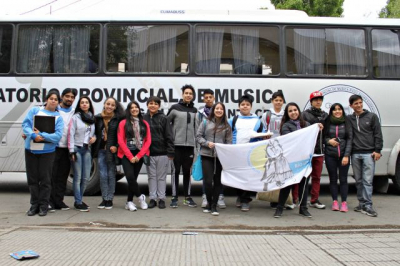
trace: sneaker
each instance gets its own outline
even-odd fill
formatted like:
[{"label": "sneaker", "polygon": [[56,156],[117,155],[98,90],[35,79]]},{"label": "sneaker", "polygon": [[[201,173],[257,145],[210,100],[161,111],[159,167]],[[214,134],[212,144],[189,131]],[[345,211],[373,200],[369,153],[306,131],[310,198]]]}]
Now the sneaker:
[{"label": "sneaker", "polygon": [[148,209],[149,207],[150,209],[156,207],[157,206],[157,202],[153,199],[151,199],[148,205]]},{"label": "sneaker", "polygon": [[236,201],[236,207],[241,208],[241,200],[239,196]]},{"label": "sneaker", "polygon": [[[56,211],[54,207],[50,204],[49,203],[46,214],[45,215],[41,215],[43,216],[47,215],[47,212],[54,213]],[[39,214],[40,216],[40,213]]]},{"label": "sneaker", "polygon": [[39,211],[39,216],[46,216],[48,212],[48,207],[44,206],[40,206]]},{"label": "sneaker", "polygon": [[278,205],[278,203],[276,202],[270,202],[270,206],[271,208],[276,210]]},{"label": "sneaker", "polygon": [[219,214],[218,210],[217,212],[217,208],[215,205],[211,207],[211,215],[216,216],[220,215]]},{"label": "sneaker", "polygon": [[[361,212],[362,213],[372,217],[377,217],[378,215],[376,211],[371,207],[373,206],[368,206],[370,207],[364,207]],[[40,213],[39,214],[40,216]]]},{"label": "sneaker", "polygon": [[165,209],[166,207],[165,201],[163,200],[159,200],[158,205],[159,209]]},{"label": "sneaker", "polygon": [[28,211],[27,210],[27,215],[29,216],[33,216],[37,214],[38,212],[39,214],[39,209],[37,205],[32,205]]},{"label": "sneaker", "polygon": [[246,212],[250,210],[250,206],[249,203],[242,203],[241,206],[241,211]]},{"label": "sneaker", "polygon": [[59,210],[65,211],[70,210],[70,207],[63,202],[60,203],[56,205],[56,209],[61,209]]},{"label": "sneaker", "polygon": [[313,203],[311,201],[310,206],[318,209],[325,209],[326,206],[323,204],[318,200]]},{"label": "sneaker", "polygon": [[132,201],[128,201],[127,203],[126,201],[125,209],[126,209],[133,212],[133,211],[137,211],[137,207],[136,206]]},{"label": "sneaker", "polygon": [[277,206],[274,216],[274,218],[281,218],[283,212],[283,208],[278,208]]},{"label": "sneaker", "polygon": [[109,210],[113,208],[113,201],[111,200],[107,200],[109,201],[106,201],[105,205],[105,209]]},{"label": "sneaker", "polygon": [[141,209],[144,210],[148,209],[148,205],[145,200],[146,200],[145,194],[144,196],[143,194],[139,197],[139,201]]},{"label": "sneaker", "polygon": [[84,203],[80,204],[74,203],[74,208],[79,211],[83,212],[87,212],[90,210],[84,205],[82,204]]},{"label": "sneaker", "polygon": [[307,208],[305,207],[300,207],[300,209],[299,214],[303,216],[308,218],[312,218],[312,215],[309,213]]},{"label": "sneaker", "polygon": [[293,210],[296,206],[294,203],[292,204],[285,204],[285,209],[288,210]]},{"label": "sneaker", "polygon": [[361,205],[359,205],[355,207],[354,210],[356,212],[361,212],[362,210],[362,209]]},{"label": "sneaker", "polygon": [[340,208],[340,212],[348,212],[348,208],[347,203],[345,200],[343,203],[342,201]]},{"label": "sneaker", "polygon": [[178,208],[178,198],[174,197],[173,197],[171,201],[170,206],[172,208]]},{"label": "sneaker", "polygon": [[90,205],[89,207],[86,203],[82,202],[82,205],[88,209],[90,209]]},{"label": "sneaker", "polygon": [[339,211],[339,205],[337,200],[334,200],[332,204],[331,210],[334,211]]},{"label": "sneaker", "polygon": [[218,199],[217,206],[222,209],[225,209],[226,207],[226,205],[224,199],[224,195],[220,194]]},{"label": "sneaker", "polygon": [[185,205],[191,207],[197,207],[197,205],[193,200],[191,197],[189,197],[187,198],[183,201],[184,206]]},{"label": "sneaker", "polygon": [[202,197],[202,202],[201,206],[202,208],[206,208],[208,203],[207,201],[206,194],[203,194]]},{"label": "sneaker", "polygon": [[103,199],[101,203],[96,207],[99,209],[104,209],[106,205],[106,201]]},{"label": "sneaker", "polygon": [[211,207],[208,203],[207,206],[204,208],[203,213],[210,213],[211,211]]}]

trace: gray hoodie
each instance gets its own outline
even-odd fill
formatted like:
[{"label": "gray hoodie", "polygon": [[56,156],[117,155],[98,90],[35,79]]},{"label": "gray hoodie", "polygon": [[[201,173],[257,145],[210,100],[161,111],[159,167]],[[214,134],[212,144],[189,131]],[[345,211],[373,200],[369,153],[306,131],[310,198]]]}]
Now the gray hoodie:
[{"label": "gray hoodie", "polygon": [[67,138],[68,142],[68,148],[71,153],[74,152],[74,147],[77,146],[82,147],[84,143],[85,137],[85,132],[90,130],[90,137],[93,137],[95,133],[95,125],[94,123],[90,125],[87,124],[82,121],[81,116],[79,113],[75,113],[72,117],[69,125]]},{"label": "gray hoodie", "polygon": [[214,129],[215,127],[215,122],[210,120],[203,120],[199,125],[196,136],[196,141],[200,144],[201,148],[200,153],[202,156],[215,157],[217,156],[215,150],[208,147],[209,142],[225,144],[232,144],[232,132],[230,126],[219,132],[215,133]]}]

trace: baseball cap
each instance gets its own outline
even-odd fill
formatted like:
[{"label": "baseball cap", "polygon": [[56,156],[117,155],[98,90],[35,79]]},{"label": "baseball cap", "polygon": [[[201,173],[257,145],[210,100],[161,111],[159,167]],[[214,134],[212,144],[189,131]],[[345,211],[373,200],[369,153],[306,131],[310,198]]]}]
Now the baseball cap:
[{"label": "baseball cap", "polygon": [[310,94],[310,101],[313,99],[318,98],[322,98],[324,97],[322,93],[323,92],[317,91],[313,92]]}]

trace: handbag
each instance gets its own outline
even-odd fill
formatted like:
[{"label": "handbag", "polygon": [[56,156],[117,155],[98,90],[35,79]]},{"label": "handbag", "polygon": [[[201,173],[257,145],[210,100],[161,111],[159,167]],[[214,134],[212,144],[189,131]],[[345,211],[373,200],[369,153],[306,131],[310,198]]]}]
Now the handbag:
[{"label": "handbag", "polygon": [[192,176],[195,181],[201,181],[203,178],[202,163],[201,156],[202,155],[198,154],[194,163],[192,167]]},{"label": "handbag", "polygon": [[150,157],[148,155],[144,155],[143,158],[143,163],[147,166],[151,165],[150,164]]}]

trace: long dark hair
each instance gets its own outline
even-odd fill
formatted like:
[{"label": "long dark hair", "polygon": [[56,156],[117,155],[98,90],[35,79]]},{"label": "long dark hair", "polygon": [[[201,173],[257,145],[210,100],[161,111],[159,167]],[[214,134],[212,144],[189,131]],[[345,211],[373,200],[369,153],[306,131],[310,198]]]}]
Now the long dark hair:
[{"label": "long dark hair", "polygon": [[329,135],[329,130],[331,123],[331,118],[333,115],[333,111],[335,110],[336,106],[340,106],[339,107],[342,111],[344,119],[345,117],[345,122],[344,121],[346,128],[346,135],[347,137],[348,129],[347,130],[349,123],[346,123],[347,122],[347,118],[343,107],[340,103],[333,103],[330,108],[328,117],[325,119],[324,128],[324,135],[327,136]]},{"label": "long dark hair", "polygon": [[135,101],[131,101],[128,105],[125,111],[125,116],[126,120],[125,129],[127,134],[127,138],[132,138],[134,135],[133,131],[133,127],[132,123],[131,118],[132,117],[130,111],[132,104],[136,105],[139,110],[138,116],[140,129],[140,133],[142,138],[144,138],[146,136],[147,132],[146,127],[144,123],[143,117],[141,112],[139,103]]},{"label": "long dark hair", "polygon": [[[232,130],[227,121],[226,110],[226,109],[225,105],[221,102],[217,102],[212,106],[208,120],[214,120],[215,119],[215,121],[214,133],[220,132],[226,130],[224,129]],[[224,114],[223,115],[220,122],[218,124],[217,119],[216,120],[215,118],[215,114],[214,112],[217,105],[221,105],[223,109]],[[222,128],[221,126],[222,124]]]},{"label": "long dark hair", "polygon": [[297,109],[299,113],[299,115],[298,119],[300,123],[300,127],[302,128],[306,127],[306,122],[303,118],[299,107],[296,103],[292,102],[291,102],[287,104],[284,110],[284,114],[283,117],[281,121],[280,132],[282,132],[283,125],[287,122],[291,120],[288,113],[288,110],[290,106],[295,106]]},{"label": "long dark hair", "polygon": [[103,107],[105,103],[110,99],[114,100],[116,108],[114,112],[114,113],[118,120],[122,120],[125,116],[125,113],[123,107],[119,101],[118,101],[113,97],[107,97],[103,103]]},{"label": "long dark hair", "polygon": [[81,96],[78,101],[77,105],[75,109],[75,113],[81,113],[81,114],[85,112],[81,109],[80,104],[82,99],[87,99],[89,103],[90,107],[89,105],[89,110],[92,114],[92,115],[94,114],[94,110],[93,105],[91,99],[87,96]]}]

